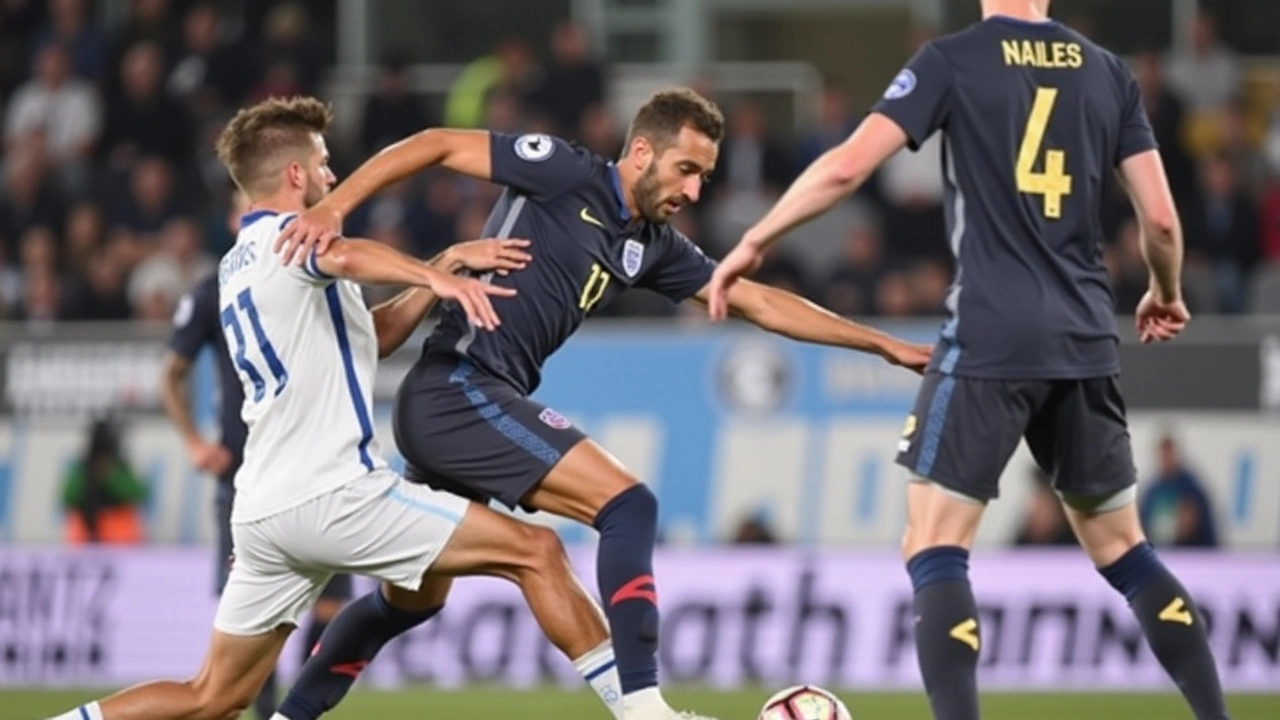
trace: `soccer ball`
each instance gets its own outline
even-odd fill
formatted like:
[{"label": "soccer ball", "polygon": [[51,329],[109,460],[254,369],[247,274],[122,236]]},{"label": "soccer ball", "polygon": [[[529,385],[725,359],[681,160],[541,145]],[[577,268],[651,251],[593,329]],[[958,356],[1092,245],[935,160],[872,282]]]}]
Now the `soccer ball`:
[{"label": "soccer ball", "polygon": [[851,720],[850,712],[841,700],[827,690],[812,685],[799,685],[784,689],[770,697],[761,709],[758,720]]}]

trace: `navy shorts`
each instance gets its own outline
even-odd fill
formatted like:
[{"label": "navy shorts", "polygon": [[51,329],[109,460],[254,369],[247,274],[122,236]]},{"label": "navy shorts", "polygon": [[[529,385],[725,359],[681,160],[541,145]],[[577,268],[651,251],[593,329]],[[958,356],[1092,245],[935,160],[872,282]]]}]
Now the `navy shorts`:
[{"label": "navy shorts", "polygon": [[539,484],[568,451],[587,437],[561,415],[519,392],[508,383],[484,372],[465,358],[428,354],[418,360],[397,390],[393,415],[394,436],[399,450],[406,461],[406,479],[481,502],[494,499],[513,509],[519,505],[523,497]]},{"label": "navy shorts", "polygon": [[[220,595],[227,582],[234,551],[230,521],[235,494],[233,481],[236,469],[234,466],[227,474],[219,477],[215,493],[215,518],[217,537],[215,564],[215,593]],[[340,574],[334,575],[322,591],[320,598],[345,601],[350,600],[353,594],[353,583],[350,575]]]},{"label": "navy shorts", "polygon": [[1122,396],[1116,376],[1073,380],[1014,381],[960,377],[930,372],[924,378],[913,410],[904,428],[896,461],[920,477],[975,499],[988,500],[998,497],[998,480],[1021,439],[1025,439],[1037,464],[1045,471],[1057,491],[1097,497],[1122,490],[1137,482]]}]

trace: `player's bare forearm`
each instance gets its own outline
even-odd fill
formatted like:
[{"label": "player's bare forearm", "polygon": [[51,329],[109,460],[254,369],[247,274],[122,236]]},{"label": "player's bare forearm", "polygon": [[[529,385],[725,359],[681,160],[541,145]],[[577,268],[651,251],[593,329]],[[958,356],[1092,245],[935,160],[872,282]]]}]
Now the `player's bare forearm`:
[{"label": "player's bare forearm", "polygon": [[1132,202],[1141,230],[1141,249],[1150,271],[1151,289],[1160,295],[1163,301],[1177,300],[1181,293],[1180,281],[1183,259],[1183,241],[1181,224],[1159,153],[1155,150],[1149,150],[1129,157],[1121,162],[1118,175]]},{"label": "player's bare forearm", "polygon": [[1175,222],[1172,228],[1166,229],[1143,227],[1141,246],[1143,255],[1149,268],[1151,289],[1157,293],[1163,301],[1169,302],[1181,298],[1181,271],[1183,263],[1183,246],[1180,224]]},{"label": "player's bare forearm", "polygon": [[729,290],[729,307],[733,314],[768,331],[797,341],[846,348],[887,357],[897,340],[883,332],[845,319],[822,307],[790,292],[747,280],[741,280]]},{"label": "player's bare forearm", "polygon": [[[410,287],[388,300],[374,307],[372,311],[378,345],[379,358],[385,358],[399,348],[412,334],[435,305],[438,299],[434,292],[422,287]],[[431,260],[429,264],[443,272],[454,273],[463,268],[463,264],[446,251]]]},{"label": "player's bare forearm", "polygon": [[345,239],[334,244],[325,255],[317,256],[315,260],[317,268],[324,274],[366,284],[412,285],[430,289],[433,283],[442,273],[422,262],[381,243],[363,239]]},{"label": "player's bare forearm", "polygon": [[489,134],[485,131],[431,128],[405,138],[385,148],[369,159],[333,190],[323,203],[344,217],[366,200],[381,190],[419,171],[438,165],[487,181],[490,176]]},{"label": "player's bare forearm", "polygon": [[769,212],[744,235],[743,243],[763,250],[794,228],[828,211],[844,198],[856,191],[881,164],[904,146],[909,138],[895,122],[880,114],[871,114],[846,141],[829,150],[811,164],[793,183]]},{"label": "player's bare forearm", "polygon": [[160,386],[162,404],[167,415],[177,428],[185,443],[189,445],[202,439],[196,427],[191,409],[187,380],[191,365],[190,361],[171,351],[164,357]]}]

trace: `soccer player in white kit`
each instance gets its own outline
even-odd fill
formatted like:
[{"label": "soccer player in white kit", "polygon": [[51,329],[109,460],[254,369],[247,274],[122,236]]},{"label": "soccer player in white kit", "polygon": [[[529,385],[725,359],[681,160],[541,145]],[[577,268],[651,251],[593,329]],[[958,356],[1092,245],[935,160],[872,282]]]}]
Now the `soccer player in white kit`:
[{"label": "soccer player in white kit", "polygon": [[[323,137],[332,116],[328,107],[313,98],[272,99],[238,113],[219,140],[219,155],[253,203],[235,244],[219,265],[221,320],[246,395],[242,413],[249,429],[232,518],[235,560],[214,621],[214,632],[203,666],[191,681],[146,683],[64,713],[55,720],[219,720],[237,717],[249,705],[273,667],[287,638],[334,572],[361,573],[383,580],[381,591],[360,600],[411,626],[431,615],[433,599],[418,592],[428,569],[435,576],[486,574],[516,581],[548,638],[572,659],[591,653],[607,636],[601,615],[574,576],[554,531],[523,523],[456,496],[408,483],[386,466],[373,435],[370,412],[376,361],[406,340],[438,297],[458,301],[474,323],[490,330],[499,323],[487,296],[514,292],[451,275],[375,242],[347,239],[298,267],[285,264],[270,248],[280,229],[298,212],[317,202],[334,182]],[[480,270],[518,270],[527,260],[519,241],[497,243]],[[357,282],[416,285],[372,312],[366,308]]]}]

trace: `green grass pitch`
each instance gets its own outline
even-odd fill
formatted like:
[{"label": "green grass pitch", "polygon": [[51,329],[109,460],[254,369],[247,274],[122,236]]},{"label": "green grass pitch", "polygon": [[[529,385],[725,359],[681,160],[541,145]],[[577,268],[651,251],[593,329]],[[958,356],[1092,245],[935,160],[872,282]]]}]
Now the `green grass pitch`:
[{"label": "green grass pitch", "polygon": [[[390,692],[356,691],[341,706],[327,716],[325,720],[417,720],[465,718],[480,720],[557,720],[572,718],[607,720],[607,716],[594,697],[586,692],[485,690],[441,691],[425,689]],[[1176,695],[1153,695],[1029,694],[989,694],[983,697],[984,720],[1029,720],[1131,719],[1190,720],[1192,716]],[[693,710],[726,720],[753,720],[767,689],[726,692],[695,690],[669,691],[668,697],[676,707]],[[38,720],[65,711],[100,694],[89,691],[0,691],[0,718],[7,720]],[[930,720],[923,694],[893,694],[840,692],[856,720]],[[1235,695],[1228,701],[1233,720],[1277,720],[1280,716],[1280,695]]]}]

